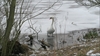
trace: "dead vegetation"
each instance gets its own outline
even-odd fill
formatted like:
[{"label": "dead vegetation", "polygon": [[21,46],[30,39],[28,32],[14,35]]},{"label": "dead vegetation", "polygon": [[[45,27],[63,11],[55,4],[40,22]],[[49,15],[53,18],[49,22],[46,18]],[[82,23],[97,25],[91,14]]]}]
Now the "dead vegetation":
[{"label": "dead vegetation", "polygon": [[37,56],[75,56],[73,55],[78,56],[86,56],[87,52],[91,50],[94,50],[92,53],[96,54],[94,53],[100,53],[100,38],[95,38],[97,39],[93,39],[89,41],[84,43],[71,46],[69,46],[65,48],[57,50],[48,51],[44,51],[37,54]]}]

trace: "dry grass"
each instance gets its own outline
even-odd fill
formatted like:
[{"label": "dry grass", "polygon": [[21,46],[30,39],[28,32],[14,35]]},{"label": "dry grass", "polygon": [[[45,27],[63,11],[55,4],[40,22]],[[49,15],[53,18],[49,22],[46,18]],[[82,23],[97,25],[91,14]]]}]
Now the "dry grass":
[{"label": "dry grass", "polygon": [[[94,43],[91,43],[91,41],[82,46],[79,45],[74,45],[75,47],[74,48],[68,48],[68,49],[66,53],[68,53],[68,55],[67,56],[71,56],[71,55],[73,56],[73,55],[76,55],[76,56],[86,56],[86,54],[89,50],[94,50],[94,52],[93,53],[100,53],[100,42],[94,42]],[[95,50],[94,49],[95,49]]]},{"label": "dry grass", "polygon": [[[90,42],[87,42],[84,44],[77,45],[69,46],[63,49],[50,51],[47,51],[46,54],[39,54],[36,56],[75,56],[73,55],[80,56],[86,56],[86,53],[91,50],[94,50],[93,53],[100,53],[100,41],[93,42],[89,41]],[[97,40],[100,40],[100,38],[97,38]]]}]

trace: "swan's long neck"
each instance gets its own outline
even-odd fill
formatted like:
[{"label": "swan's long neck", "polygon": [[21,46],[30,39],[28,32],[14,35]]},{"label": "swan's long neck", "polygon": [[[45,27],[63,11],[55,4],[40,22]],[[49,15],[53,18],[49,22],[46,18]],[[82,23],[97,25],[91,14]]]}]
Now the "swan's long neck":
[{"label": "swan's long neck", "polygon": [[54,19],[52,19],[51,27],[53,27]]}]

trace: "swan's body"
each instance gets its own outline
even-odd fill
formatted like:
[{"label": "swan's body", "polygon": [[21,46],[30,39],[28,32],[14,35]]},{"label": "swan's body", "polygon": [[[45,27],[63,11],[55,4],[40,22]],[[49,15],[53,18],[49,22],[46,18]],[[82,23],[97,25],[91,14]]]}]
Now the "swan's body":
[{"label": "swan's body", "polygon": [[48,34],[52,34],[53,37],[54,30],[55,31],[53,27],[54,19],[55,18],[51,17],[49,18],[53,20],[52,21],[50,29],[47,31],[47,36],[50,36]]}]

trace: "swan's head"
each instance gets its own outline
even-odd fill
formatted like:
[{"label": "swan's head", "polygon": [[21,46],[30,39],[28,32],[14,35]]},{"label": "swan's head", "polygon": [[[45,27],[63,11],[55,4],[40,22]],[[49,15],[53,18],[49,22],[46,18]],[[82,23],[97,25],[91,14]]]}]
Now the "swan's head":
[{"label": "swan's head", "polygon": [[54,17],[50,17],[50,19],[54,19]]},{"label": "swan's head", "polygon": [[51,18],[54,23],[54,17],[50,17],[50,20]]}]

